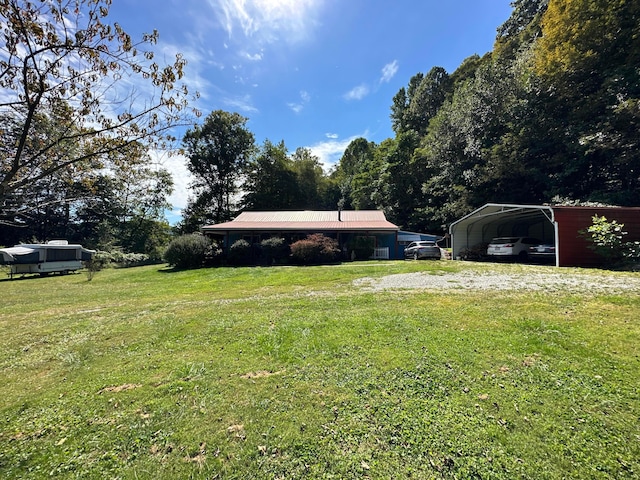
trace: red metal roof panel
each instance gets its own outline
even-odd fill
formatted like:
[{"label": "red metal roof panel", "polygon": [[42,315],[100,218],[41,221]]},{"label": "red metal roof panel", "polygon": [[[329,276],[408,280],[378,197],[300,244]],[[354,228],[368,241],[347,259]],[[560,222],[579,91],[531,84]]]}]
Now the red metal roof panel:
[{"label": "red metal roof panel", "polygon": [[383,212],[370,210],[356,211],[288,211],[254,212],[243,212],[232,221],[203,227],[203,231],[256,230],[314,230],[323,231],[340,230],[397,231],[399,227],[387,221]]}]

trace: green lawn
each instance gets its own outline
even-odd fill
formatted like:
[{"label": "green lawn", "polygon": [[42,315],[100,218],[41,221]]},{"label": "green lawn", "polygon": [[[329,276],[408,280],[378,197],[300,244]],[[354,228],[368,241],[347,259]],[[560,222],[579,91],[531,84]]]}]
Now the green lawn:
[{"label": "green lawn", "polygon": [[[576,272],[545,267],[447,262],[399,262],[352,263],[339,266],[207,269],[175,272],[157,266],[99,272],[91,282],[82,274],[0,282],[0,478],[241,478],[492,478],[639,478],[640,466],[640,291],[613,295],[580,292],[425,290],[368,292],[352,284],[358,278],[421,271],[441,275],[462,270],[507,272]],[[623,282],[633,274],[607,273]]]}]

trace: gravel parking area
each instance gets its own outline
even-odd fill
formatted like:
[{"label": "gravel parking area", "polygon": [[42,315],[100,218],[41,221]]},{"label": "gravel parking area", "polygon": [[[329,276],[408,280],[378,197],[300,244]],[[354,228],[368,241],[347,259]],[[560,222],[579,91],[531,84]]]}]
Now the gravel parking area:
[{"label": "gravel parking area", "polygon": [[581,293],[610,294],[629,292],[640,293],[640,275],[634,274],[626,276],[579,274],[570,273],[544,274],[529,273],[525,274],[481,274],[470,272],[458,273],[415,273],[391,275],[376,279],[367,277],[356,280],[353,284],[367,291],[397,290],[408,289],[439,290],[498,290],[502,291],[523,290],[552,292],[556,291]]}]

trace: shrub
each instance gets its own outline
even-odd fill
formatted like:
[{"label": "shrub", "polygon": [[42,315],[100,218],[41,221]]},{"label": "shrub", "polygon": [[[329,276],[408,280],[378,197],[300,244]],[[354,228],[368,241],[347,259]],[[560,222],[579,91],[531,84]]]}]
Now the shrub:
[{"label": "shrub", "polygon": [[207,238],[198,234],[189,234],[178,237],[171,241],[164,254],[164,259],[170,265],[175,267],[184,269],[201,267],[205,260],[207,254],[210,250],[211,244]]},{"label": "shrub", "polygon": [[311,234],[306,239],[295,242],[291,246],[291,254],[294,260],[303,264],[311,264],[330,263],[335,261],[338,257],[340,250],[337,241],[321,234]]},{"label": "shrub", "polygon": [[97,253],[89,260],[83,262],[88,281],[91,281],[95,277],[96,273],[104,268],[104,264],[98,259],[96,259]]},{"label": "shrub", "polygon": [[607,261],[614,264],[623,262],[624,260],[631,261],[640,259],[640,242],[625,242],[624,237],[628,233],[623,230],[624,224],[619,223],[615,220],[608,221],[604,216],[596,215],[592,217],[592,225],[585,231],[579,232],[591,243],[590,248]]},{"label": "shrub", "polygon": [[271,237],[260,242],[261,257],[263,262],[268,265],[275,263],[279,263],[288,258],[290,251],[289,247],[283,238],[275,237]]},{"label": "shrub", "polygon": [[204,265],[208,267],[220,266],[224,257],[223,252],[219,245],[215,242],[212,242],[206,252]]},{"label": "shrub", "polygon": [[148,255],[139,253],[126,253],[117,248],[109,251],[98,250],[92,259],[90,268],[96,271],[115,266],[124,268],[145,265],[155,262],[150,259]]},{"label": "shrub", "polygon": [[374,238],[370,237],[361,236],[357,236],[350,241],[348,247],[348,251],[355,253],[355,259],[361,260],[365,260],[370,258],[374,254],[375,248],[375,243]]},{"label": "shrub", "polygon": [[488,243],[484,242],[475,245],[471,247],[462,249],[459,254],[461,259],[465,260],[474,261],[485,260],[487,257],[487,253]]},{"label": "shrub", "polygon": [[232,265],[249,265],[252,261],[252,247],[250,243],[244,239],[240,239],[233,243],[229,249],[228,262]]}]

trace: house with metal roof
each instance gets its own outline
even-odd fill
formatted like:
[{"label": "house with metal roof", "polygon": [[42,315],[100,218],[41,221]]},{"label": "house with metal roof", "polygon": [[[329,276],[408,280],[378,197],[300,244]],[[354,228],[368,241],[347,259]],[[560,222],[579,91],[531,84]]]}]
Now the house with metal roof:
[{"label": "house with metal roof", "polygon": [[338,210],[336,211],[248,211],[240,213],[233,221],[201,227],[203,234],[216,238],[220,241],[222,247],[225,251],[237,240],[243,239],[253,244],[275,236],[284,238],[289,244],[305,238],[310,234],[319,233],[337,240],[342,250],[346,254],[349,243],[357,237],[369,237],[373,239],[375,249],[374,258],[383,259],[400,259],[402,252],[398,252],[398,227],[387,220],[383,212],[378,210]]},{"label": "house with metal roof", "polygon": [[464,251],[487,243],[495,237],[524,236],[538,238],[541,242],[555,245],[555,266],[600,266],[603,260],[589,247],[589,243],[581,233],[591,225],[593,216],[604,216],[609,221],[615,220],[624,225],[624,229],[628,234],[624,240],[631,241],[640,240],[640,207],[570,206],[499,204],[488,203],[451,224],[449,230],[451,238],[452,254],[453,259],[461,257]]}]

